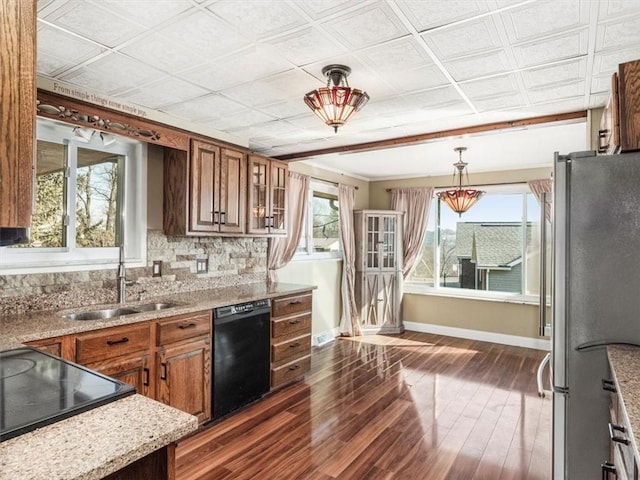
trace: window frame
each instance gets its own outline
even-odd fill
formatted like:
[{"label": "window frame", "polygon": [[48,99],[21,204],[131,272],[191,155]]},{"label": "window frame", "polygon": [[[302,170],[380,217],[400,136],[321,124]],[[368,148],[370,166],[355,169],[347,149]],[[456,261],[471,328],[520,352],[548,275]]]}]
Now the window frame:
[{"label": "window frame", "polygon": [[[73,125],[37,117],[36,138],[39,140],[68,145],[66,168],[73,168],[69,172],[69,177],[65,181],[67,193],[63,210],[68,216],[68,224],[75,224],[75,212],[68,211],[75,193],[76,176],[75,163],[71,157],[77,156],[77,148],[87,148],[97,150],[124,157],[124,201],[123,205],[125,257],[126,264],[131,267],[146,266],[146,242],[147,204],[145,181],[147,174],[147,147],[143,142],[116,135],[118,141],[108,146],[103,145],[99,135],[94,134],[89,142],[80,142],[73,139]],[[116,268],[119,260],[119,247],[75,247],[75,231],[66,226],[65,235],[72,246],[54,247],[4,248],[0,252],[0,274],[42,273],[76,271],[91,269],[101,269]],[[35,176],[34,178],[34,203],[35,201]]]},{"label": "window frame", "polygon": [[310,179],[307,197],[307,208],[304,217],[304,225],[299,244],[300,245],[304,238],[304,250],[297,250],[292,260],[293,261],[326,260],[333,259],[342,259],[342,241],[340,237],[339,242],[339,250],[326,252],[318,252],[314,251],[313,238],[313,204],[314,192],[318,192],[339,197],[338,187],[339,186],[318,180]]},{"label": "window frame", "polygon": [[[471,299],[535,305],[539,305],[539,294],[534,294],[468,289],[439,286],[439,277],[435,286],[431,286],[420,282],[405,280],[404,285],[404,292],[411,294],[420,294]],[[522,195],[521,222],[528,223],[527,195],[533,195],[527,184],[522,182],[514,182],[509,184],[493,185],[479,185],[474,187],[484,191],[489,195],[498,195],[517,194]],[[440,239],[440,221],[438,203],[439,201],[442,208],[450,208],[436,197],[437,192],[448,190],[445,188],[438,188],[434,190],[429,216],[436,215],[434,224],[436,237]],[[521,273],[523,290],[526,291],[527,274],[526,261],[527,250],[526,227],[522,232],[523,269]],[[440,254],[440,243],[438,242],[434,252],[434,269],[439,272]]]}]

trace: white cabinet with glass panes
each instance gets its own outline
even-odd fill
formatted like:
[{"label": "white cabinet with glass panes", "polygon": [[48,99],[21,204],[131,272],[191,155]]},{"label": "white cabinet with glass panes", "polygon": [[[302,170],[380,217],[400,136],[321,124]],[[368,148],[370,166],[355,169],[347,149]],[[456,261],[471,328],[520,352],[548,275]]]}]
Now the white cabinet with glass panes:
[{"label": "white cabinet with glass panes", "polygon": [[402,290],[402,212],[385,210],[362,210],[354,212],[356,256],[356,270],[355,293],[362,334],[391,333],[400,333],[404,330],[400,315],[400,305]]}]

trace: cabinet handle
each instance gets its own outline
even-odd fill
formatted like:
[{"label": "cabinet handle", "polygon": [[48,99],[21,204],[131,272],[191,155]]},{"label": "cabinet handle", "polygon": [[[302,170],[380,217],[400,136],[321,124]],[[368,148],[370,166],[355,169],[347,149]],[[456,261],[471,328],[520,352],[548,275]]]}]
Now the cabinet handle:
[{"label": "cabinet handle", "polygon": [[124,337],[119,340],[107,340],[107,345],[112,346],[114,345],[127,343],[129,341],[128,337]]},{"label": "cabinet handle", "polygon": [[150,372],[150,370],[146,367],[142,369],[145,375],[145,380],[144,378],[143,385],[145,386],[149,386]]},{"label": "cabinet handle", "polygon": [[300,300],[294,300],[289,302],[289,305],[296,305],[302,303],[302,301]]},{"label": "cabinet handle", "polygon": [[214,225],[218,225],[219,223],[218,217],[220,212],[218,211],[213,211],[212,214],[212,222]]},{"label": "cabinet handle", "polygon": [[182,324],[178,326],[178,328],[183,330],[186,329],[191,328],[196,326],[196,323],[192,322],[187,324]]},{"label": "cabinet handle", "polygon": [[609,129],[598,130],[598,153],[606,153],[608,146],[607,142],[605,144],[606,138],[606,137],[609,133]]},{"label": "cabinet handle", "polygon": [[300,366],[299,365],[289,366],[289,371],[294,371],[300,368]]},{"label": "cabinet handle", "polygon": [[291,348],[296,348],[302,345],[300,344],[302,343],[297,342],[295,343],[293,343],[288,346]]},{"label": "cabinet handle", "polygon": [[225,225],[226,223],[226,212],[220,212],[220,223],[221,225]]},{"label": "cabinet handle", "polygon": [[161,363],[161,374],[160,379],[162,380],[166,380],[167,378],[167,366],[165,362]]},{"label": "cabinet handle", "polygon": [[617,471],[615,465],[607,461],[605,461],[605,462],[601,464],[602,474],[602,480],[608,480],[609,476],[610,473],[616,475],[617,478]]},{"label": "cabinet handle", "polygon": [[615,393],[617,393],[616,386],[615,388],[615,384],[614,380],[602,379],[602,386],[603,390]]},{"label": "cabinet handle", "polygon": [[626,433],[626,428],[620,425],[609,423],[608,426],[610,439],[614,442],[621,443],[625,445],[629,445],[630,441],[626,438],[616,435],[615,432]]},{"label": "cabinet handle", "polygon": [[299,319],[295,319],[297,320],[291,320],[290,319],[289,324],[293,325],[298,324],[302,321]]}]

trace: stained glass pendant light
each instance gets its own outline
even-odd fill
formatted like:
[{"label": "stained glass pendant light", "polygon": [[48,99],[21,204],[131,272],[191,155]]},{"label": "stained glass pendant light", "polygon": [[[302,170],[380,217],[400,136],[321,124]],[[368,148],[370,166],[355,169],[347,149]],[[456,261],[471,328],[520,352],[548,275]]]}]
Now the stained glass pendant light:
[{"label": "stained glass pendant light", "polygon": [[437,193],[438,198],[443,201],[455,212],[460,215],[470,209],[481,197],[485,192],[477,189],[463,188],[463,175],[466,175],[466,183],[469,184],[467,168],[467,163],[462,161],[462,152],[466,151],[467,147],[457,147],[453,150],[459,153],[459,158],[458,162],[454,163],[454,185],[455,185],[456,174],[458,177],[457,187]]},{"label": "stained glass pendant light", "polygon": [[347,77],[351,71],[350,67],[343,65],[333,64],[325,66],[322,70],[323,75],[327,76],[327,85],[309,92],[304,96],[304,100],[311,110],[329,126],[333,127],[336,134],[338,128],[346,123],[353,113],[361,109],[369,100],[369,95],[365,92],[361,90],[349,87]]}]

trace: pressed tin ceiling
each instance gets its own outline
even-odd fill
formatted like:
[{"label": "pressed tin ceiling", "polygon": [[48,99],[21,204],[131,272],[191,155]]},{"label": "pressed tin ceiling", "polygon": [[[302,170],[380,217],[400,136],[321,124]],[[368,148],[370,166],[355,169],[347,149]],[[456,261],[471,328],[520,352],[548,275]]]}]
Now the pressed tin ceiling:
[{"label": "pressed tin ceiling", "polygon": [[[554,0],[546,1],[480,0],[38,0],[38,74],[104,94],[246,140],[251,150],[272,156],[336,147],[494,122],[581,110],[605,105],[612,75],[619,63],[640,58],[640,3],[636,0]],[[336,63],[351,66],[349,84],[370,94],[371,101],[335,134],[303,102],[303,94],[327,83],[321,67]],[[357,174],[366,178],[391,177],[398,170],[370,166]],[[494,168],[477,163],[471,147],[467,156],[477,170]],[[455,155],[449,154],[439,170],[449,172]],[[335,164],[343,171],[349,172],[349,154]],[[408,176],[419,174],[415,167],[397,165]],[[427,170],[420,165],[421,173],[436,174],[438,170]],[[387,157],[403,157],[396,148]],[[566,136],[562,130],[545,138]],[[322,156],[311,160],[322,167]],[[449,152],[460,140],[446,145]]]}]

